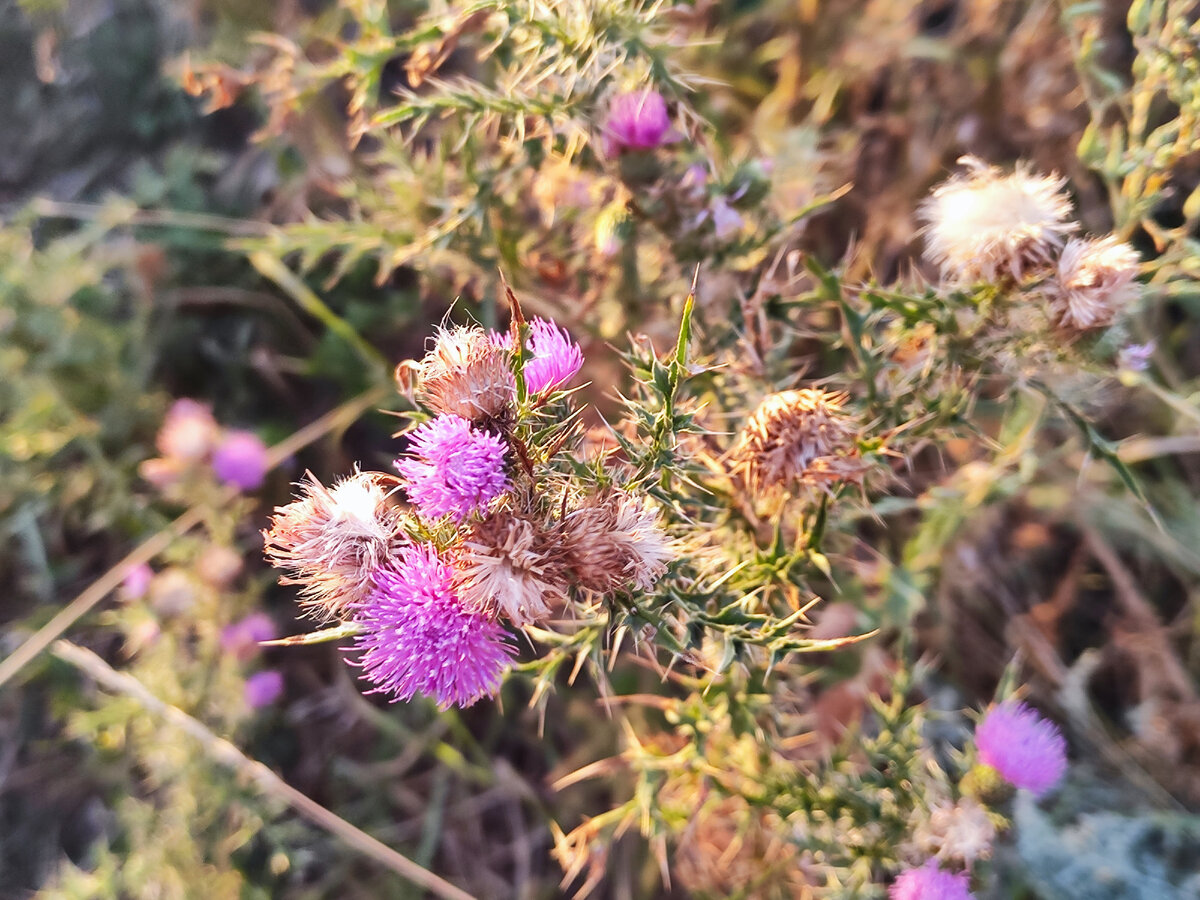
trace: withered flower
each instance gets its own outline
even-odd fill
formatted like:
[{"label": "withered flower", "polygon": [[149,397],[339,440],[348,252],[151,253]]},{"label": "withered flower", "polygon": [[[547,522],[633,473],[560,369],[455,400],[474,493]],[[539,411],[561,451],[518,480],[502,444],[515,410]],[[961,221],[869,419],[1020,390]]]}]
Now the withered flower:
[{"label": "withered flower", "polygon": [[648,591],[666,571],[666,562],[671,556],[666,535],[659,526],[657,512],[648,501],[639,499],[621,490],[610,489],[588,497],[580,506],[567,514],[562,523],[570,570],[576,581],[584,589],[607,594],[631,586]]},{"label": "withered flower", "polygon": [[482,328],[454,326],[439,332],[433,347],[419,363],[417,397],[426,405],[437,412],[456,415],[475,423],[504,419],[510,408],[514,393],[514,380],[508,365],[508,353],[494,342]]},{"label": "withered flower", "polygon": [[854,419],[842,409],[848,395],[815,389],[800,389],[773,394],[764,399],[745,425],[732,453],[733,472],[757,494],[795,483],[823,483],[833,480],[857,480],[862,465],[852,455],[857,428]]},{"label": "withered flower", "polygon": [[359,472],[340,481],[329,490],[311,475],[301,485],[301,498],[277,508],[269,530],[263,531],[266,560],[289,573],[279,579],[281,584],[300,584],[299,598],[309,614],[322,621],[342,617],[351,606],[364,600],[373,587],[373,578],[404,542],[400,512],[390,506],[377,474]]},{"label": "withered flower", "polygon": [[1136,279],[1139,266],[1139,256],[1131,246],[1110,235],[1102,238],[1086,240],[1073,239],[1066,245],[1058,262],[1056,277],[1050,280],[1044,287],[1052,317],[1059,326],[1071,330],[1083,330],[1110,325],[1118,314],[1137,299],[1140,287]]},{"label": "withered flower", "polygon": [[509,510],[500,510],[472,527],[463,540],[455,561],[460,597],[472,608],[490,615],[501,614],[518,626],[540,621],[550,616],[553,606],[566,602],[566,587],[563,550],[557,535],[548,533],[537,523]]}]

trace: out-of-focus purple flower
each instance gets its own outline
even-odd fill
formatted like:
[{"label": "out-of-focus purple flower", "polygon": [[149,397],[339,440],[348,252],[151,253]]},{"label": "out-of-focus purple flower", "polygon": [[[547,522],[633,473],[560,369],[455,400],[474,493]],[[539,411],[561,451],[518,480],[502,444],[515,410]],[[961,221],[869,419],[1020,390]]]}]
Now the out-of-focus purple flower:
[{"label": "out-of-focus purple flower", "polygon": [[132,568],[126,573],[122,586],[125,596],[130,599],[141,599],[146,595],[154,575],[153,571],[148,564],[142,563]]},{"label": "out-of-focus purple flower", "polygon": [[980,761],[996,770],[1006,781],[1018,788],[1028,789],[1037,797],[1051,789],[1063,776],[1067,767],[1066,742],[1058,728],[1022,702],[1006,701],[991,708],[976,730],[975,738]]},{"label": "out-of-focus purple flower", "polygon": [[274,639],[277,634],[274,622],[265,613],[257,612],[224,628],[220,635],[220,645],[222,650],[233,655],[240,660],[248,659],[258,652],[260,642]]},{"label": "out-of-focus purple flower", "polygon": [[361,667],[365,678],[376,686],[375,691],[394,694],[393,700],[407,700],[417,693],[433,698],[440,707],[468,706],[497,690],[514,648],[505,641],[505,630],[484,615],[467,610],[454,589],[455,573],[429,545],[411,545],[401,548],[393,565],[378,572],[375,580],[376,588],[358,608],[356,617],[362,629],[355,637],[355,647],[363,655],[352,663]]},{"label": "out-of-focus purple flower", "polygon": [[966,873],[954,873],[941,870],[935,860],[929,860],[924,866],[903,872],[892,885],[889,890],[890,900],[970,900],[973,896],[969,889],[968,877]]},{"label": "out-of-focus purple flower", "polygon": [[568,333],[551,321],[535,318],[530,323],[528,347],[532,357],[526,361],[524,372],[527,388],[532,393],[540,393],[558,389],[571,380],[579,371],[583,363],[583,355],[578,345],[572,341]]},{"label": "out-of-focus purple flower", "polygon": [[182,461],[199,461],[209,454],[219,437],[220,430],[208,406],[197,401],[185,398],[175,401],[166,414],[155,443],[164,458]]},{"label": "out-of-focus purple flower", "polygon": [[481,429],[474,429],[470,422],[458,416],[443,414],[418,427],[412,434],[410,447],[414,457],[397,459],[396,468],[404,479],[409,499],[426,518],[438,518],[448,514],[460,521],[481,510],[508,488],[508,480],[504,470],[505,445],[501,438]]},{"label": "out-of-focus purple flower", "polygon": [[218,479],[227,484],[231,484],[244,491],[252,491],[261,486],[269,467],[267,448],[254,433],[246,431],[229,431],[214,452],[212,460],[212,468]]},{"label": "out-of-focus purple flower", "polygon": [[1136,372],[1145,371],[1149,366],[1150,361],[1156,349],[1154,340],[1143,344],[1129,344],[1119,350],[1117,362],[1119,369]]},{"label": "out-of-focus purple flower", "polygon": [[284,682],[282,674],[275,670],[265,670],[256,673],[247,678],[244,684],[244,696],[247,706],[253,709],[260,709],[275,702],[283,694]]},{"label": "out-of-focus purple flower", "polygon": [[651,88],[615,96],[610,104],[604,133],[610,155],[626,150],[650,150],[677,138],[672,129],[665,101],[661,94]]},{"label": "out-of-focus purple flower", "polygon": [[716,236],[720,240],[724,240],[741,230],[744,224],[743,217],[722,198],[718,197],[713,202],[711,206],[711,214]]}]

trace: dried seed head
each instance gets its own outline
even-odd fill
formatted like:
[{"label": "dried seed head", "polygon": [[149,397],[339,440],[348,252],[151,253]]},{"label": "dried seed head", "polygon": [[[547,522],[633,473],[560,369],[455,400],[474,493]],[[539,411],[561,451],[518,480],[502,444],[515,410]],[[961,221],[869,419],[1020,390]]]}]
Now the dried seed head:
[{"label": "dried seed head", "polygon": [[374,576],[404,542],[399,512],[388,505],[385,492],[373,473],[357,473],[338,482],[332,489],[327,489],[313,476],[301,485],[301,498],[276,509],[270,529],[263,532],[266,560],[287,572],[279,583],[302,585],[299,595],[307,613],[322,621],[341,617],[351,605],[361,602],[373,587]]},{"label": "dried seed head", "polygon": [[964,798],[957,803],[944,800],[935,802],[930,809],[928,819],[917,825],[913,837],[913,845],[923,856],[934,856],[941,861],[971,865],[977,860],[989,858],[996,835],[996,829],[986,809],[970,798]]},{"label": "dried seed head", "polygon": [[841,409],[848,395],[815,389],[801,389],[769,395],[749,418],[733,450],[733,473],[758,493],[797,482],[828,482],[832,476],[852,474],[847,468],[856,432],[854,420]]},{"label": "dried seed head", "polygon": [[469,607],[493,617],[499,612],[518,626],[542,620],[549,616],[554,605],[566,602],[566,583],[564,577],[564,555],[556,535],[549,534],[535,522],[507,510],[501,510],[473,526],[463,540],[455,562],[460,596]]},{"label": "dried seed head", "polygon": [[1131,246],[1110,235],[1099,239],[1073,239],[1067,243],[1058,262],[1056,277],[1050,280],[1044,287],[1053,319],[1061,327],[1072,330],[1083,330],[1110,325],[1119,313],[1137,299],[1140,287],[1135,280],[1139,266],[1139,256]]},{"label": "dried seed head", "polygon": [[456,326],[439,332],[434,347],[420,362],[418,380],[418,398],[436,412],[453,414],[474,422],[503,419],[508,411],[514,394],[514,383],[505,350],[490,339],[482,328]]},{"label": "dried seed head", "polygon": [[958,161],[969,169],[938,186],[921,206],[919,215],[926,223],[926,257],[941,269],[942,279],[953,284],[994,283],[1007,276],[1021,282],[1032,271],[1049,265],[1064,241],[1064,236],[1078,227],[1068,219],[1073,206],[1062,190],[1067,180],[1056,175],[1040,176],[1021,166],[1008,175],[974,157],[966,156]]},{"label": "dried seed head", "polygon": [[586,498],[582,505],[568,514],[563,521],[564,535],[571,571],[577,583],[583,588],[600,593],[608,593],[632,586],[648,591],[666,571],[666,562],[671,556],[666,536],[659,526],[657,511],[648,503],[620,490],[608,490]]}]

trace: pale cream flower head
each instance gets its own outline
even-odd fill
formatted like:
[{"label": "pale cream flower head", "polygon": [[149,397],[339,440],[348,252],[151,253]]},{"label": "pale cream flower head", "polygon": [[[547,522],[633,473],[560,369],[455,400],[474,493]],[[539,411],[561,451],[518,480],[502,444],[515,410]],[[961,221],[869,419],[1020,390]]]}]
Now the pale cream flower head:
[{"label": "pale cream flower head", "polygon": [[338,482],[332,489],[327,489],[311,474],[301,485],[301,498],[277,508],[269,529],[263,531],[265,554],[269,562],[287,572],[279,583],[301,585],[299,597],[307,612],[319,620],[337,619],[354,605],[364,600],[373,586],[374,575],[389,559],[403,541],[400,512],[388,504],[385,490],[375,474],[358,472]]},{"label": "pale cream flower head", "polygon": [[1056,276],[1043,286],[1051,315],[1057,325],[1068,330],[1084,330],[1110,325],[1119,314],[1136,300],[1140,291],[1140,284],[1135,280],[1139,269],[1139,256],[1131,246],[1110,235],[1099,239],[1072,239],[1065,247],[1058,262]]},{"label": "pale cream flower head", "polygon": [[508,353],[481,328],[455,326],[439,331],[434,346],[419,363],[417,397],[435,412],[456,415],[473,422],[502,419],[508,412],[514,393],[514,380],[508,365]]},{"label": "pale cream flower head", "polygon": [[1079,227],[1069,218],[1073,208],[1063,189],[1067,180],[1055,174],[1047,176],[1035,174],[1021,164],[1009,175],[973,156],[964,156],[958,161],[968,169],[937,186],[920,207],[920,218],[925,221],[926,257],[940,269],[943,280],[956,286],[985,282],[994,283],[1010,277],[1019,283],[1037,270],[1049,266],[1063,244],[1065,236]]},{"label": "pale cream flower head", "polygon": [[926,857],[933,856],[943,861],[970,866],[978,860],[989,858],[997,835],[995,826],[985,808],[970,798],[964,798],[956,803],[941,799],[931,806],[928,818],[916,827],[913,842],[919,855]]},{"label": "pale cream flower head", "polygon": [[823,483],[832,479],[855,480],[861,472],[858,465],[850,465],[857,432],[856,421],[842,409],[848,395],[816,389],[802,389],[772,394],[765,398],[746,423],[732,452],[733,473],[758,494],[797,483]]},{"label": "pale cream flower head", "polygon": [[455,569],[459,579],[459,595],[472,609],[491,616],[502,613],[516,626],[539,622],[550,616],[553,607],[566,601],[563,554],[554,535],[547,533],[539,524],[508,510],[501,510],[474,525],[463,541],[455,560]]}]

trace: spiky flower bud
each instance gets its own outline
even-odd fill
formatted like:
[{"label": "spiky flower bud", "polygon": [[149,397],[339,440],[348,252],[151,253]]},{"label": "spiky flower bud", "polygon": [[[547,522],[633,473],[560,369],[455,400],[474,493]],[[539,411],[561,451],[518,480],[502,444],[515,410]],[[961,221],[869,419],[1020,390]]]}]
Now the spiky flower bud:
[{"label": "spiky flower bud", "polygon": [[417,398],[434,411],[459,416],[475,423],[506,419],[514,394],[514,383],[505,351],[489,338],[482,328],[456,326],[439,332],[433,347],[419,363]]},{"label": "spiky flower bud", "polygon": [[1066,329],[1080,331],[1109,325],[1126,308],[1137,299],[1140,287],[1136,279],[1139,266],[1139,256],[1131,246],[1111,235],[1098,239],[1073,239],[1068,242],[1059,259],[1056,274],[1044,287],[1051,314],[1057,325]]},{"label": "spiky flower bud", "polygon": [[610,104],[604,133],[610,155],[627,150],[650,150],[675,139],[665,101],[661,94],[651,88],[615,96]]},{"label": "spiky flower bud", "polygon": [[553,606],[567,601],[563,551],[555,536],[527,518],[507,510],[501,510],[474,525],[464,538],[455,561],[460,595],[468,606],[491,616],[501,614],[518,626],[540,621],[549,616]]},{"label": "spiky flower bud", "polygon": [[732,452],[733,472],[758,494],[797,483],[826,483],[832,480],[855,480],[864,471],[851,455],[856,433],[856,422],[842,409],[848,395],[815,389],[800,389],[773,394],[765,398],[746,423]]},{"label": "spiky flower bud", "polygon": [[921,206],[920,216],[926,223],[926,257],[940,268],[943,280],[961,286],[982,282],[995,283],[1008,276],[1020,283],[1035,269],[1049,266],[1067,235],[1078,227],[1068,219],[1073,207],[1063,190],[1066,180],[1056,175],[1044,176],[1033,173],[1022,164],[1010,175],[970,155],[958,160],[969,170],[940,184]]},{"label": "spiky flower bud", "polygon": [[648,591],[666,571],[666,562],[671,556],[666,536],[658,525],[658,514],[649,503],[620,490],[612,489],[589,496],[579,507],[566,515],[563,526],[570,570],[577,584],[586,589],[604,594],[631,587]]},{"label": "spiky flower bud", "polygon": [[299,597],[307,612],[322,621],[341,617],[352,605],[361,601],[372,588],[374,575],[391,557],[404,541],[399,512],[388,505],[386,494],[375,473],[356,473],[327,490],[313,475],[300,485],[301,498],[276,509],[269,530],[263,531],[266,558],[273,565],[287,571],[279,583],[301,585]]}]

